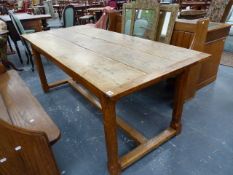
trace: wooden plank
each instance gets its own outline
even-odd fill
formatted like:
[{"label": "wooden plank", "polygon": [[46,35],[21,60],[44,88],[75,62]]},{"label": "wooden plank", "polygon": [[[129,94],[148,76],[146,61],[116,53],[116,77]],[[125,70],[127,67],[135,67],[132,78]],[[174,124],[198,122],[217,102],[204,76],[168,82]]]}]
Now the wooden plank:
[{"label": "wooden plank", "polygon": [[135,129],[132,127],[127,123],[119,117],[116,118],[117,124],[129,137],[130,137],[134,139],[137,143],[142,144],[148,141],[147,138]]},{"label": "wooden plank", "polygon": [[[107,57],[118,62],[120,62],[143,72],[148,73],[154,72],[156,70],[160,71],[159,70],[169,66],[177,62],[176,60],[170,59],[169,58],[165,59],[161,59],[161,57],[146,53],[139,51],[141,50],[136,50],[133,52],[130,51],[133,49],[125,47],[121,45],[116,45],[115,43],[109,42],[106,43],[106,41],[95,38],[92,38],[92,42],[90,44],[90,37],[87,36],[76,32],[75,36],[69,35],[64,35],[64,33],[58,32],[54,33],[50,32],[54,35],[60,38],[62,38],[74,43],[87,49],[95,52],[95,53],[105,57]],[[144,68],[147,67],[147,69]],[[114,52],[115,54],[112,53]]]},{"label": "wooden plank", "polygon": [[183,31],[179,31],[178,34],[177,44],[176,42],[177,46],[181,47],[183,42],[184,36],[184,32]]},{"label": "wooden plank", "polygon": [[67,80],[61,80],[51,83],[50,82],[48,86],[50,87],[48,88],[54,88],[59,86],[64,85],[68,83],[70,79],[65,79]]},{"label": "wooden plank", "polygon": [[[97,39],[106,41],[114,44],[123,46],[124,48],[128,48],[132,49],[130,54],[136,51],[141,51],[141,52],[160,57],[162,61],[162,59],[175,59],[176,61],[180,61],[189,57],[195,56],[198,52],[191,50],[193,51],[184,48],[176,47],[169,45],[153,41],[140,38],[136,37],[132,37],[130,36],[103,30],[91,28],[87,26],[82,26],[78,27],[74,27],[68,28],[64,31],[62,31],[62,29],[54,31],[54,30],[49,31],[49,32],[54,34],[62,32],[66,32],[68,33],[62,35],[69,36],[66,34],[70,33],[73,33],[73,37],[75,38],[75,33],[80,33],[84,35],[88,36],[92,39],[97,38]],[[77,38],[73,40],[77,42]],[[146,56],[143,57],[146,59]]]},{"label": "wooden plank", "polygon": [[[50,142],[56,141],[60,136],[60,132],[56,125],[44,110],[37,100],[33,97],[30,91],[22,80],[19,76],[16,71],[9,71],[0,76],[0,90],[5,105],[8,111],[8,113],[11,118],[13,125],[23,128],[35,131],[42,131],[46,133],[48,137]],[[21,102],[23,98],[23,103]]]},{"label": "wooden plank", "polygon": [[[132,127],[122,119],[118,116],[117,116],[116,120],[118,127],[119,127],[130,137],[134,139],[137,143],[141,144],[146,142],[148,140],[142,134]],[[70,80],[68,81],[71,86],[85,97],[93,104],[98,108],[101,110],[102,110],[101,104],[100,103],[98,99],[93,95],[89,92],[83,87],[74,81],[72,80]]]},{"label": "wooden plank", "polygon": [[93,95],[89,92],[82,86],[76,82],[72,80],[70,80],[68,81],[70,85],[82,95],[86,98],[93,104],[94,104],[97,108],[102,109],[101,105],[99,101],[96,96]]},{"label": "wooden plank", "polygon": [[7,110],[3,100],[2,97],[1,92],[0,95],[0,119],[10,124],[12,124],[12,122]]},{"label": "wooden plank", "polygon": [[[41,46],[41,50],[46,50],[47,54],[53,57],[49,59],[55,62],[62,67],[69,68],[73,72],[77,74],[82,76],[85,80],[89,82],[103,93],[105,93],[131,80],[141,76],[145,75],[145,73],[132,67],[120,62],[107,57],[105,57],[73,43],[59,37],[52,35],[48,32],[41,32],[41,35],[30,35],[32,40]],[[28,35],[26,35],[28,39]]]},{"label": "wooden plank", "polygon": [[176,130],[172,129],[173,128],[168,128],[156,137],[143,144],[142,144],[127,154],[121,157],[119,161],[120,161],[121,169],[124,169],[131,165],[133,163],[153,150],[158,147],[165,142],[171,138],[176,135]]},{"label": "wooden plank", "polygon": [[188,47],[192,44],[189,44],[193,41],[191,40],[193,35],[193,34],[189,32],[184,32],[184,41],[181,47],[188,48],[190,48]]}]

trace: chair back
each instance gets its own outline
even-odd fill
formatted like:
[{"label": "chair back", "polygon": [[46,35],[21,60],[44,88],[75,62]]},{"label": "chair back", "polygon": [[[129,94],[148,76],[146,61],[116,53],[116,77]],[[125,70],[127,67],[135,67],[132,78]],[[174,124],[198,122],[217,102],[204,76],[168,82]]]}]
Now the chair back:
[{"label": "chair back", "polygon": [[192,23],[186,23],[186,20],[177,20],[176,24],[175,25],[171,41],[171,44],[177,46],[189,49],[197,50],[198,51],[203,51],[208,29],[209,20],[207,19],[201,19],[197,21]]},{"label": "chair back", "polygon": [[151,3],[146,3],[148,4],[138,2],[126,3],[123,5],[122,26],[122,33],[133,36],[135,36],[152,40],[156,40],[156,36],[159,18],[159,4]]},{"label": "chair back", "polygon": [[109,19],[108,30],[111,31],[121,33],[122,27],[122,17],[121,12],[116,12],[118,11],[111,13],[109,15]]},{"label": "chair back", "polygon": [[23,26],[21,22],[18,18],[13,12],[9,11],[9,15],[14,26],[18,34],[21,35],[26,33]]},{"label": "chair back", "polygon": [[233,5],[229,13],[229,15],[228,15],[226,20],[227,22],[233,18]]},{"label": "chair back", "polygon": [[223,16],[221,20],[222,23],[224,23],[230,19],[233,14],[233,0],[229,0],[229,1],[225,9]]},{"label": "chair back", "polygon": [[[177,20],[176,25],[175,23],[174,31],[172,37],[171,44],[177,46],[189,49],[200,51],[204,52],[204,48],[206,40],[208,29],[209,20],[207,19],[201,19],[197,21],[192,23],[188,22],[185,20]],[[198,88],[197,85],[200,77],[200,73],[202,68],[202,63],[198,63],[194,65],[193,64],[192,69],[189,70],[189,75],[187,81],[187,86],[190,87],[195,87],[193,88],[189,88],[189,89],[186,93],[186,99],[188,99],[194,96],[195,94],[196,89]]]},{"label": "chair back", "polygon": [[207,17],[210,18],[210,21],[215,22],[221,22],[225,23],[229,13],[233,4],[233,0],[212,0],[212,1],[209,8],[207,13]]},{"label": "chair back", "polygon": [[58,175],[60,174],[58,169],[47,137],[45,133],[41,132],[30,131],[20,128],[11,125],[0,119],[0,170],[1,174],[8,175]]},{"label": "chair back", "polygon": [[158,28],[156,41],[157,41],[169,44],[170,43],[173,32],[174,27],[175,23],[178,13],[179,9],[179,5],[177,4],[170,4],[166,5],[161,5],[160,8],[160,14]]},{"label": "chair back", "polygon": [[76,22],[75,17],[75,10],[73,5],[68,5],[64,8],[63,12],[63,16],[62,14],[64,26],[66,29],[66,27],[70,27],[74,26]]}]

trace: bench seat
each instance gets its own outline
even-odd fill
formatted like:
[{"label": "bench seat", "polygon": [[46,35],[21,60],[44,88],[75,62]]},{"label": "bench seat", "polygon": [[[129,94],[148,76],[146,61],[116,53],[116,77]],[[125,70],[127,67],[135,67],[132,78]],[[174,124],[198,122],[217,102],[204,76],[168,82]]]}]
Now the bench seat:
[{"label": "bench seat", "polygon": [[25,84],[16,71],[13,70],[0,74],[0,119],[1,119],[13,125],[21,128],[28,129],[34,131],[40,131],[46,133],[50,142],[53,143],[59,139],[60,135],[60,131],[56,125],[44,110],[36,99],[31,93],[29,89]]}]

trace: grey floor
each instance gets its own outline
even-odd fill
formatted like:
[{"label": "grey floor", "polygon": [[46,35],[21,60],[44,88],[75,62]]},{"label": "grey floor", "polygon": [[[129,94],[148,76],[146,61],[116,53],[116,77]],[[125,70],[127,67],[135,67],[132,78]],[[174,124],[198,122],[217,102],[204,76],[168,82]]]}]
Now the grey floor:
[{"label": "grey floor", "polygon": [[[185,104],[182,121],[183,125],[182,133],[157,149],[124,171],[123,175],[233,175],[233,68],[220,66],[220,68],[217,81],[200,90],[197,94],[195,98]],[[107,175],[106,157],[104,136],[101,112],[70,87],[66,86],[53,90],[46,94],[42,91],[37,74],[30,71],[29,66],[19,64],[17,54],[9,57],[16,65],[25,69],[25,71],[19,73],[33,93],[60,129],[62,134],[61,138],[53,147],[54,154],[61,173],[67,175]],[[164,82],[127,97],[121,100],[117,106],[117,111],[123,118],[149,137],[156,135],[168,126],[171,119],[172,94],[173,94],[172,88],[167,87],[165,83]],[[47,61],[43,61],[49,81],[59,80],[67,76],[51,63]],[[119,151],[121,155],[127,152],[135,147],[135,143],[119,131]]]}]

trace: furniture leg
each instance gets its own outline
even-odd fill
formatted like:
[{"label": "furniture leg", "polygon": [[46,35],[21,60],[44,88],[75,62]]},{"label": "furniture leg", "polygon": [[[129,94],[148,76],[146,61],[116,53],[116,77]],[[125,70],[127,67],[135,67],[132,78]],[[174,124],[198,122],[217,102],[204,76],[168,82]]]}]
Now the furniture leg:
[{"label": "furniture leg", "polygon": [[13,50],[10,40],[9,35],[7,38],[8,44],[10,48],[11,52],[13,52]]},{"label": "furniture leg", "polygon": [[10,68],[12,68],[17,71],[23,71],[23,69],[19,69],[11,62],[7,60],[3,60],[2,63],[5,67]]},{"label": "furniture leg", "polygon": [[31,63],[32,68],[31,68],[34,73],[34,64],[32,56],[32,54],[30,52],[29,59]]},{"label": "furniture leg", "polygon": [[42,87],[44,92],[48,92],[49,91],[49,87],[46,76],[44,70],[44,69],[41,58],[39,51],[38,53],[32,46],[32,50],[35,58],[35,62],[39,76]]},{"label": "furniture leg", "polygon": [[42,22],[43,29],[44,31],[49,30],[50,30],[50,27],[48,27],[48,24],[46,19],[43,19]]},{"label": "furniture leg", "polygon": [[176,77],[175,88],[175,93],[174,102],[172,118],[171,124],[171,128],[175,129],[176,130],[176,134],[179,134],[181,131],[182,126],[181,122],[181,118],[183,109],[183,105],[185,101],[185,98],[187,82],[189,71],[189,69],[186,69],[180,74]]},{"label": "furniture leg", "polygon": [[17,53],[19,57],[19,59],[21,63],[22,65],[23,63],[23,62],[20,51],[18,47],[17,41],[14,42],[14,43]]},{"label": "furniture leg", "polygon": [[107,151],[108,163],[108,167],[110,175],[119,175],[121,171],[121,168],[119,162],[118,152],[117,133],[116,114],[115,108],[116,102],[107,97],[103,97],[101,100],[102,109],[103,113],[103,119],[105,135],[106,147]]},{"label": "furniture leg", "polygon": [[23,41],[26,43],[24,43],[26,48],[26,52],[28,57],[28,64],[30,62],[32,67],[32,71],[34,71],[34,64],[32,56],[32,54],[28,45],[26,42],[27,41]]}]

